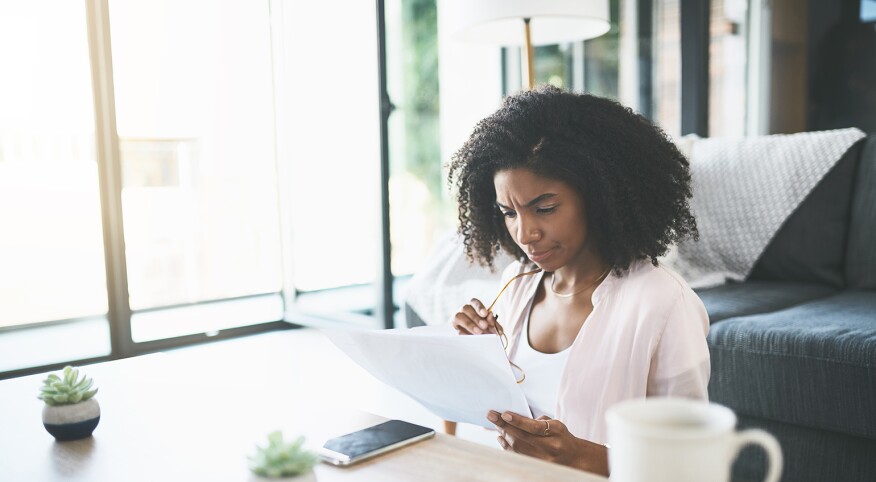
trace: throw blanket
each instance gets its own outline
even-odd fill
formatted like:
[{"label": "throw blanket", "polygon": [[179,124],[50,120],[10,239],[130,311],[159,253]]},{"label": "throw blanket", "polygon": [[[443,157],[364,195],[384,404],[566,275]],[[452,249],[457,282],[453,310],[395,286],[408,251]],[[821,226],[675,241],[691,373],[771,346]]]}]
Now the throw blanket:
[{"label": "throw blanket", "polygon": [[690,204],[700,232],[700,241],[684,240],[661,261],[673,268],[694,288],[716,286],[729,281],[742,281],[748,276],[760,256],[785,221],[849,148],[866,134],[856,128],[785,135],[773,135],[736,139],[684,139],[679,146],[690,155],[693,195]]},{"label": "throw blanket", "polygon": [[454,231],[446,234],[440,239],[421,267],[409,281],[405,301],[422,319],[426,324],[431,325],[449,322],[462,306],[473,298],[477,298],[488,305],[501,287],[500,280],[502,271],[513,259],[501,250],[494,261],[494,270],[470,263],[465,255],[462,240]]}]

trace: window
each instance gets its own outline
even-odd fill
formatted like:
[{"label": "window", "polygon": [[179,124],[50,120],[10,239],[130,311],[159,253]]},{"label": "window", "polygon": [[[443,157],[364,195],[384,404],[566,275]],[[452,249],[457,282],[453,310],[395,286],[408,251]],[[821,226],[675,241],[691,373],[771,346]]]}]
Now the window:
[{"label": "window", "polygon": [[[270,17],[267,2],[193,0],[138,2],[110,0],[115,108],[123,179],[122,206],[128,284],[134,341],[146,341],[282,318],[282,263],[276,162]],[[259,315],[225,317],[190,311],[185,317],[157,316],[153,310],[212,301],[269,295],[259,303],[249,299],[246,309]]]},{"label": "window", "polygon": [[[654,120],[672,137],[680,136],[681,121],[680,116],[680,0],[609,0],[611,26],[609,32],[597,38],[569,44],[537,46],[534,50],[536,82],[553,84],[559,87],[615,99]],[[521,48],[506,48],[502,56],[505,70],[504,91],[510,93],[521,89]]]},{"label": "window", "polygon": [[[288,321],[303,324],[342,322],[371,327],[385,326],[376,315],[393,311],[402,301],[404,280],[421,266],[436,240],[456,226],[455,202],[446,182],[446,165],[480,119],[497,109],[503,94],[520,89],[520,50],[464,43],[441,31],[442,1],[428,0],[341,1],[330,4],[300,0],[158,0],[153,2],[23,0],[0,3],[0,106],[0,343],[0,372],[3,376],[62,363],[130,355],[196,341],[278,328]],[[673,137],[681,130],[680,0],[610,0],[611,31],[598,38],[570,44],[539,46],[536,51],[536,80],[617,99],[656,121]],[[746,103],[744,72],[748,0],[714,0],[712,20],[712,133],[738,133],[745,124],[739,112]],[[383,256],[391,242],[390,269]],[[382,166],[388,152],[388,182]]]},{"label": "window", "polygon": [[395,0],[386,2],[388,91],[394,107],[389,123],[390,161],[390,209],[392,252],[392,272],[398,278],[414,273],[427,254],[433,240],[452,227],[455,219],[454,204],[447,189],[440,147],[439,56],[437,10],[436,0]]},{"label": "window", "polygon": [[0,5],[0,59],[7,68],[0,85],[0,222],[5,227],[0,242],[0,371],[7,375],[38,367],[116,355],[125,356],[216,335],[222,329],[231,334],[247,332],[246,325],[276,326],[283,318],[284,261],[277,155],[274,27],[267,2],[183,0],[137,4],[119,1],[78,3],[42,0],[35,2],[5,2]]},{"label": "window", "polygon": [[746,103],[747,45],[746,41],[748,4],[747,0],[711,0],[710,52],[709,107],[709,136],[740,137],[745,135]]},{"label": "window", "polygon": [[661,126],[666,133],[675,139],[681,136],[681,43],[680,0],[661,0],[654,3],[653,36],[653,62],[651,78],[653,93],[651,100],[651,119]]},{"label": "window", "polygon": [[[110,352],[100,195],[96,157],[93,107],[84,6],[82,2],[42,0],[31,2],[0,2],[0,62],[4,67],[0,85],[0,171],[0,372],[35,365],[106,355]],[[24,349],[51,343],[53,350]],[[71,332],[79,333],[76,343],[66,343]],[[13,329],[28,326],[27,332]]]},{"label": "window", "polygon": [[374,3],[351,0],[330,3],[295,0],[272,3],[272,12],[283,25],[283,44],[278,60],[278,105],[281,116],[278,139],[285,199],[286,244],[288,248],[287,317],[313,316],[321,320],[340,319],[370,327],[383,326],[376,318],[381,236],[380,187],[380,127],[376,9]]}]

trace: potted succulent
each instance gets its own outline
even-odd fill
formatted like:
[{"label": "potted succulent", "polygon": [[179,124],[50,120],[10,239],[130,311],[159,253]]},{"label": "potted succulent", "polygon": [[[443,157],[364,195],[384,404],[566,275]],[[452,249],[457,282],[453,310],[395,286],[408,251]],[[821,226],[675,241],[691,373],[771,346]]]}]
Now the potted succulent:
[{"label": "potted succulent", "polygon": [[43,423],[47,431],[59,441],[76,440],[90,436],[98,424],[100,417],[100,408],[97,400],[92,397],[98,392],[96,388],[92,389],[93,381],[83,374],[80,379],[79,371],[70,366],[64,368],[62,376],[50,373],[44,381],[38,398],[45,402],[42,414]]},{"label": "potted succulent", "polygon": [[304,437],[298,437],[295,441],[287,442],[283,440],[282,432],[276,431],[268,435],[268,445],[264,447],[257,446],[255,455],[249,457],[251,471],[253,475],[250,480],[257,481],[279,480],[301,482],[312,482],[317,480],[313,471],[313,467],[317,462],[317,458],[314,454],[303,448]]}]

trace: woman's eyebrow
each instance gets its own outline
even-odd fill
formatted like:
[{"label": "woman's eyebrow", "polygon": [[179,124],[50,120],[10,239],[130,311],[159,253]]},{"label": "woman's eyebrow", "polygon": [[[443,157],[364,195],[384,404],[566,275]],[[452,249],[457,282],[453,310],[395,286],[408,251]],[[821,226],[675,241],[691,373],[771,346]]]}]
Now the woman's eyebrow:
[{"label": "woman's eyebrow", "polygon": [[[526,207],[531,207],[543,201],[557,196],[557,193],[546,193],[538,196],[527,203],[526,202]],[[504,209],[511,209],[497,201],[496,204],[499,208]]]},{"label": "woman's eyebrow", "polygon": [[543,201],[557,196],[557,194],[553,193],[545,193],[533,199],[526,204],[527,207],[531,207]]}]

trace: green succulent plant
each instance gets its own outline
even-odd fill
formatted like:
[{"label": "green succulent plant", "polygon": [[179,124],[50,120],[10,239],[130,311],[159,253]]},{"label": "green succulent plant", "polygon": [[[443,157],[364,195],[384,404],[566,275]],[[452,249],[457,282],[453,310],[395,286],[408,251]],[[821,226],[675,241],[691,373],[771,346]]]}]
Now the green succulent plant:
[{"label": "green succulent plant", "polygon": [[81,378],[79,376],[79,370],[67,365],[63,370],[62,378],[55,374],[49,374],[43,382],[40,395],[37,397],[42,400],[48,405],[52,406],[74,404],[90,399],[97,393],[98,389],[91,389],[93,383],[92,379],[83,374]]},{"label": "green succulent plant", "polygon": [[255,455],[249,457],[251,471],[258,476],[273,478],[289,477],[306,473],[317,463],[317,456],[303,448],[304,440],[303,435],[290,442],[284,442],[281,431],[275,431],[268,435],[268,445],[264,447],[257,446]]}]

